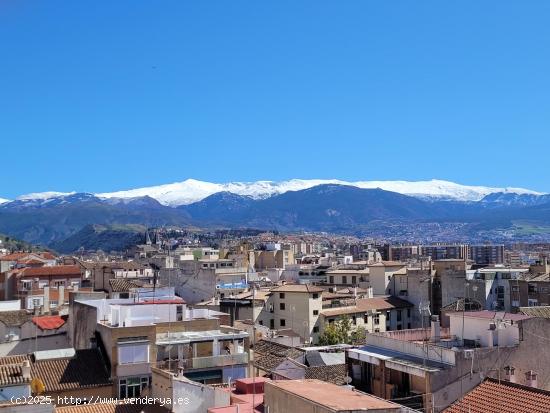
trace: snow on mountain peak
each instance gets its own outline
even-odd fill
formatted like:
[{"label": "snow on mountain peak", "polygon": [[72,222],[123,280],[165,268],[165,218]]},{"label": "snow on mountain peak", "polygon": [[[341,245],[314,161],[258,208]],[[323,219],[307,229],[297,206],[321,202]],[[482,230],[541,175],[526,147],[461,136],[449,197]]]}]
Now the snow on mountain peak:
[{"label": "snow on mountain peak", "polygon": [[[354,186],[360,188],[372,189],[379,188],[385,190],[421,198],[466,201],[478,201],[492,193],[505,193],[543,195],[542,193],[522,188],[502,188],[479,186],[469,186],[443,180],[415,181],[359,181],[353,182],[334,179],[293,179],[279,182],[270,181],[214,183],[190,179],[181,182],[114,192],[94,194],[99,198],[108,199],[114,202],[148,196],[167,206],[175,206],[191,204],[219,192],[230,192],[238,195],[249,196],[255,199],[261,199],[291,191],[295,191],[307,189],[324,184],[333,184]],[[16,199],[20,201],[46,202],[53,199],[72,195],[76,192],[43,192],[23,195]],[[10,201],[0,199],[0,204]]]},{"label": "snow on mountain peak", "polygon": [[66,196],[73,195],[77,192],[60,192],[50,191],[48,192],[33,193],[22,195],[16,198],[16,200],[22,201],[45,200]]},{"label": "snow on mountain peak", "polygon": [[468,201],[479,201],[485,196],[491,193],[503,192],[541,195],[541,193],[521,188],[499,188],[479,186],[467,186],[441,180],[419,181],[364,181],[352,182],[334,179],[311,179],[307,180],[295,179],[280,182],[270,181],[215,183],[201,181],[193,179],[188,179],[182,182],[109,193],[101,193],[96,195],[101,198],[133,198],[147,195],[157,200],[162,204],[172,206],[184,205],[199,201],[215,193],[225,191],[241,195],[249,196],[255,199],[261,199],[291,191],[304,190],[318,185],[329,184],[349,185],[361,188],[379,188],[385,190],[418,197]]}]

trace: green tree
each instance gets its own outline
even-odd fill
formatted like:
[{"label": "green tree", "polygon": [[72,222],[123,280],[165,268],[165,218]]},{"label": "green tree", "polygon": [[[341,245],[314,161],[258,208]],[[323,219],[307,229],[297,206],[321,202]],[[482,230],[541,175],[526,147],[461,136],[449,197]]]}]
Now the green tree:
[{"label": "green tree", "polygon": [[362,327],[359,327],[354,331],[351,334],[350,340],[353,345],[363,344],[365,343],[366,335],[367,332],[365,328],[361,326]]},{"label": "green tree", "polygon": [[336,323],[331,323],[326,325],[322,333],[319,337],[319,345],[332,345],[340,343],[340,333]]},{"label": "green tree", "polygon": [[336,322],[330,323],[326,325],[322,333],[319,338],[319,345],[351,344],[351,321],[349,317],[345,316]]}]

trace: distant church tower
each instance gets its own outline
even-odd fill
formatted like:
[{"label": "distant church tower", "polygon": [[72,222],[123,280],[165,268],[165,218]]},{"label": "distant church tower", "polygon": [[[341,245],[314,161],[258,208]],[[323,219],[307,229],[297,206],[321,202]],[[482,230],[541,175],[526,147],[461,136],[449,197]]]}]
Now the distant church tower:
[{"label": "distant church tower", "polygon": [[152,242],[150,237],[149,232],[150,231],[146,230],[146,245],[152,245]]}]

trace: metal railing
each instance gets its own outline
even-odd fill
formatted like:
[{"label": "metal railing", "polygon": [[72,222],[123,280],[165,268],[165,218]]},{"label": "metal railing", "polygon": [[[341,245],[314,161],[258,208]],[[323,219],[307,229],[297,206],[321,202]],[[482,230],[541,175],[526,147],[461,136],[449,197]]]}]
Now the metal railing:
[{"label": "metal railing", "polygon": [[186,371],[198,369],[204,369],[208,368],[230,366],[240,364],[248,364],[248,353],[238,353],[236,354],[229,354],[214,356],[198,357],[180,360],[165,360],[156,363],[156,367],[165,370],[177,373],[179,369]]}]

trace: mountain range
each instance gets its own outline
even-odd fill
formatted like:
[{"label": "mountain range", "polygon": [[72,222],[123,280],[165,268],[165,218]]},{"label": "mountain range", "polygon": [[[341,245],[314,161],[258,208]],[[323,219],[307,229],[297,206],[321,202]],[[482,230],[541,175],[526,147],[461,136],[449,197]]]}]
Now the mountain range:
[{"label": "mountain range", "polygon": [[520,188],[498,188],[459,185],[451,182],[434,180],[421,182],[392,181],[348,182],[336,180],[294,180],[277,183],[269,181],[242,183],[215,184],[187,179],[182,183],[110,193],[64,193],[54,192],[25,195],[0,204],[0,231],[28,242],[43,244],[64,252],[85,248],[121,249],[138,239],[135,234],[147,227],[174,226],[213,228],[253,228],[284,231],[321,231],[364,236],[368,235],[388,239],[454,241],[468,239],[494,240],[498,237],[513,240],[550,240],[550,195]]},{"label": "mountain range", "polygon": [[[262,199],[292,191],[298,191],[326,184],[352,186],[364,189],[380,189],[425,199],[469,201],[478,201],[490,194],[505,194],[543,196],[540,192],[522,188],[501,188],[481,186],[469,186],[443,180],[417,181],[361,181],[351,182],[334,179],[311,179],[307,180],[295,179],[280,182],[270,181],[214,183],[190,179],[181,182],[163,185],[113,192],[94,194],[101,199],[130,199],[148,196],[167,206],[176,206],[192,204],[216,193],[223,192],[228,192],[239,195],[248,196],[254,199]],[[16,200],[23,201],[46,201],[50,199],[73,195],[76,192],[42,192],[19,196]],[[0,197],[0,203],[10,201]]]}]

